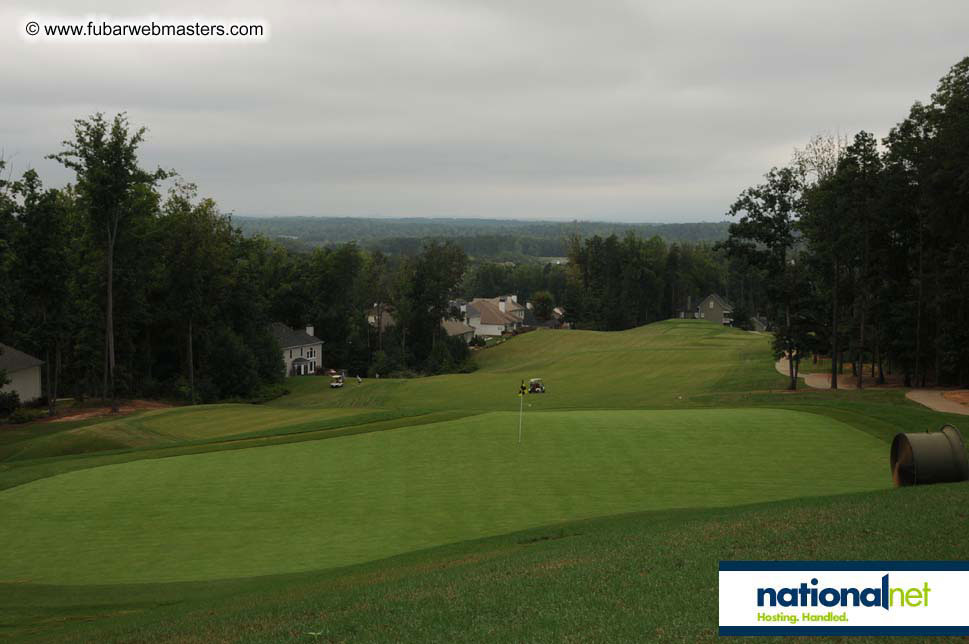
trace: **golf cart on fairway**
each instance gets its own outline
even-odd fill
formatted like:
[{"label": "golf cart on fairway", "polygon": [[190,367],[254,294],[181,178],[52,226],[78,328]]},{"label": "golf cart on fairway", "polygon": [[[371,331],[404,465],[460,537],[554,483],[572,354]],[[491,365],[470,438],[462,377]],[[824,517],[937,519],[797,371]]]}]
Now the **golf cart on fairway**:
[{"label": "golf cart on fairway", "polygon": [[344,385],[344,378],[342,374],[336,374],[331,376],[331,381],[329,385],[330,388],[342,388]]},{"label": "golf cart on fairway", "polygon": [[534,378],[530,380],[528,392],[531,394],[542,394],[546,393],[545,387],[541,378]]}]

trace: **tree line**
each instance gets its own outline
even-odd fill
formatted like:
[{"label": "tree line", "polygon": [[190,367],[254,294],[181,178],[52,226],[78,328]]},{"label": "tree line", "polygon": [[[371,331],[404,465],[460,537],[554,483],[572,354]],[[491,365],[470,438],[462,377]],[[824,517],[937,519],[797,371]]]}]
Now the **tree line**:
[{"label": "tree line", "polygon": [[[199,197],[197,188],[169,170],[143,168],[137,156],[147,131],[131,126],[124,113],[108,118],[100,113],[75,122],[74,135],[51,157],[74,172],[74,182],[60,189],[46,187],[32,168],[14,181],[6,172],[0,179],[0,341],[43,359],[43,387],[51,414],[60,395],[103,398],[116,407],[120,398],[174,396],[188,401],[257,400],[278,395],[283,379],[282,353],[269,330],[274,320],[298,327],[311,324],[324,343],[322,363],[362,374],[374,369],[431,372],[467,368],[467,347],[446,337],[438,325],[463,276],[467,260],[463,250],[449,243],[430,242],[413,255],[390,258],[379,252],[365,252],[352,243],[295,254],[263,236],[246,237],[213,200]],[[366,312],[376,301],[393,305],[399,322],[387,338],[367,325]]]},{"label": "tree line", "polygon": [[766,280],[767,314],[775,327],[775,351],[789,359],[790,388],[796,388],[798,367],[805,356],[823,354],[831,357],[831,387],[836,389],[847,362],[857,387],[863,386],[863,373],[884,384],[886,371],[897,371],[906,386],[969,385],[969,83],[969,59],[965,58],[944,75],[928,103],[915,102],[907,116],[880,141],[864,130],[850,139],[832,135],[816,137],[786,166],[769,170],[763,183],[745,190],[729,210],[737,218],[723,247],[734,260],[744,262]]},{"label": "tree line", "polygon": [[740,324],[745,325],[761,305],[763,289],[759,276],[748,274],[742,262],[731,260],[726,253],[711,244],[667,243],[660,237],[642,238],[630,232],[620,238],[616,235],[584,239],[574,236],[569,240],[569,266],[564,303],[568,319],[578,327],[609,331],[626,329],[668,318],[691,317],[701,298],[716,292],[733,300],[737,311],[750,311],[736,316]]},{"label": "tree line", "polygon": [[623,235],[632,232],[643,237],[659,236],[669,243],[683,243],[714,242],[726,239],[729,222],[708,222],[653,224],[575,221],[569,222],[462,219],[299,217],[238,217],[234,220],[247,235],[261,234],[278,240],[287,247],[295,250],[308,251],[320,246],[333,246],[350,241],[356,241],[368,250],[379,250],[387,254],[413,254],[419,251],[426,240],[451,241],[459,246],[470,256],[478,260],[533,261],[537,258],[563,257],[567,254],[569,237],[575,235],[584,238],[595,236]]}]

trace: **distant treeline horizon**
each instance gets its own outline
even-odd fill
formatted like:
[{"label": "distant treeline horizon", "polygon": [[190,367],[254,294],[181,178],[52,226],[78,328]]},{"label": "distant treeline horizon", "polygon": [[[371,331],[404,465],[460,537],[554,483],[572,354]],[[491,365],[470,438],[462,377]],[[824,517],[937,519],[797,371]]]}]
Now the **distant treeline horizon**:
[{"label": "distant treeline horizon", "polygon": [[573,236],[585,239],[595,236],[624,235],[630,232],[642,238],[660,237],[668,243],[713,243],[727,239],[729,222],[636,223],[586,221],[541,221],[484,219],[268,216],[249,216],[235,215],[232,222],[248,236],[261,235],[275,239],[294,250],[304,250],[354,241],[369,249],[392,254],[417,254],[426,240],[452,240],[471,256],[515,259],[522,257],[565,257],[568,252],[568,239]]}]

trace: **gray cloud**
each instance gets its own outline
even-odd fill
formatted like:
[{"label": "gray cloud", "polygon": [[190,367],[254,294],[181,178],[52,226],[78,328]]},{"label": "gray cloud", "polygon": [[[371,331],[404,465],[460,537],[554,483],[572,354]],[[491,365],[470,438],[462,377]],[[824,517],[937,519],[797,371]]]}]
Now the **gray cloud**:
[{"label": "gray cloud", "polygon": [[[175,168],[228,210],[243,214],[532,217],[679,221],[719,219],[737,193],[817,132],[868,129],[881,136],[906,113],[913,100],[926,100],[941,75],[968,52],[969,8],[963,0],[942,0],[918,6],[907,2],[645,2],[338,0],[277,3],[206,2],[205,16],[265,19],[272,27],[266,43],[35,43],[21,37],[26,16],[63,16],[66,8],[57,2],[15,0],[0,9],[0,88],[0,147],[17,172],[34,166],[54,185],[70,180],[69,175],[45,157],[71,134],[72,119],[98,111],[127,110],[132,120],[151,130],[143,152],[145,164]],[[70,7],[70,15],[140,16],[159,12],[153,3],[103,1]],[[197,3],[167,3],[164,16],[195,16]]]}]

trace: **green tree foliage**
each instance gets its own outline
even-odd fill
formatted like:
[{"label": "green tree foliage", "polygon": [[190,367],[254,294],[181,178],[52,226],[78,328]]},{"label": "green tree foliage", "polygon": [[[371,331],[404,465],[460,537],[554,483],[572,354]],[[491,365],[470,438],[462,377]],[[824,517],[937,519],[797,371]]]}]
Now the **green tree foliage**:
[{"label": "green tree foliage", "polygon": [[105,331],[106,335],[108,386],[113,409],[117,409],[116,396],[116,340],[114,322],[114,280],[115,258],[119,237],[125,233],[129,221],[150,204],[156,183],[165,177],[164,171],[148,172],[138,166],[137,151],[144,138],[144,127],[129,133],[130,127],[125,114],[119,114],[109,123],[100,112],[89,119],[75,121],[75,139],[62,142],[66,149],[50,157],[75,171],[81,208],[93,233],[104,241],[106,269]]},{"label": "green tree foliage", "polygon": [[[831,139],[816,139],[796,160],[804,186],[790,190],[794,225],[765,226],[760,237],[732,227],[728,247],[755,257],[771,254],[771,241],[780,231],[793,240],[796,264],[809,270],[796,272],[798,288],[768,289],[774,311],[786,306],[792,296],[806,295],[807,312],[790,326],[804,330],[802,341],[832,355],[832,387],[836,387],[845,357],[849,357],[857,386],[862,386],[865,364],[870,365],[870,375],[884,382],[886,368],[901,370],[906,385],[969,385],[969,220],[969,57],[948,71],[928,104],[916,103],[905,119],[892,129],[880,147],[873,135],[861,131],[848,146]],[[778,262],[774,261],[770,272],[779,283]]]},{"label": "green tree foliage", "polygon": [[808,287],[801,257],[795,248],[803,185],[800,175],[793,167],[772,168],[765,176],[765,183],[744,190],[728,212],[732,216],[740,216],[739,222],[730,225],[730,238],[721,245],[729,254],[757,267],[770,277],[766,284],[766,290],[771,306],[766,313],[775,330],[775,352],[788,358],[789,367],[790,389],[796,389],[799,362],[813,342],[806,319],[810,312],[805,296]]},{"label": "green tree foliage", "polygon": [[644,239],[628,234],[621,239],[613,235],[603,239],[597,236],[584,240],[574,237],[570,240],[569,261],[569,276],[563,296],[554,298],[563,303],[569,320],[581,327],[603,330],[620,330],[679,315],[692,316],[692,305],[711,293],[723,293],[727,282],[727,266],[724,254],[706,245],[667,245],[659,237]]},{"label": "green tree foliage", "polygon": [[14,265],[18,288],[17,301],[19,335],[18,344],[26,350],[44,357],[44,388],[50,415],[55,413],[60,368],[63,349],[69,339],[69,299],[68,286],[70,278],[68,257],[69,235],[67,203],[56,190],[44,190],[35,170],[28,170],[14,188],[22,199],[18,215],[19,225],[15,242],[16,254]]},{"label": "green tree foliage", "polygon": [[426,245],[420,254],[407,260],[401,274],[402,281],[398,289],[397,310],[403,313],[398,321],[400,332],[408,337],[409,349],[414,365],[427,365],[427,371],[438,372],[450,366],[442,357],[443,353],[438,348],[439,341],[446,336],[440,326],[440,321],[448,316],[450,300],[456,296],[467,265],[467,256],[456,244],[433,241]]},{"label": "green tree foliage", "polygon": [[[54,158],[75,172],[76,183],[55,191],[44,188],[37,173],[29,170],[19,181],[0,180],[0,340],[45,359],[45,392],[53,407],[60,386],[81,398],[149,396],[175,396],[191,402],[225,399],[261,399],[284,378],[282,352],[270,332],[273,321],[297,327],[311,324],[324,343],[323,364],[355,373],[409,371],[438,372],[469,368],[467,345],[447,338],[439,325],[466,272],[467,255],[453,243],[430,242],[413,257],[388,257],[379,252],[368,252],[351,243],[296,254],[261,236],[245,236],[211,199],[199,198],[197,188],[167,172],[142,170],[137,156],[146,130],[131,128],[123,113],[111,119],[99,114],[75,122],[74,136]],[[381,348],[381,334],[372,334],[365,315],[374,302],[390,303],[399,322]],[[542,269],[524,271],[535,282],[541,281]]]},{"label": "green tree foliage", "polygon": [[15,216],[17,205],[12,195],[10,182],[3,177],[7,163],[0,157],[0,337],[6,337],[12,333],[14,317],[13,301],[14,297],[14,275],[13,271],[14,255],[13,238],[17,224]]},{"label": "green tree foliage", "polygon": [[547,321],[552,317],[552,313],[555,306],[555,302],[552,294],[548,291],[542,290],[534,293],[530,301],[533,304],[535,317],[541,321]]}]

